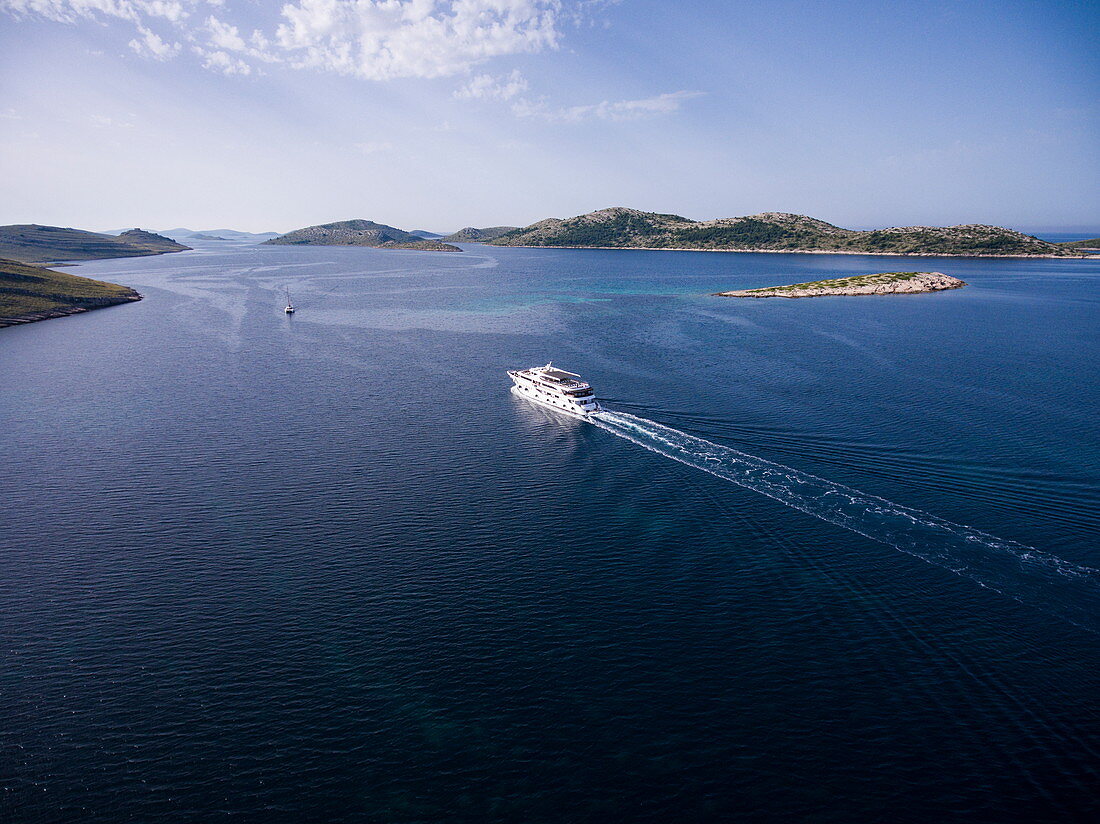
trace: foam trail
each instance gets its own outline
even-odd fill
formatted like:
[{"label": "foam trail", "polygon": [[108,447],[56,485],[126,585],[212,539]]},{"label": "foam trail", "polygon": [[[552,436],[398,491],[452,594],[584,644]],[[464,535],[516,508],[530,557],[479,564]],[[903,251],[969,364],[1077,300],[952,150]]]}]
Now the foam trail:
[{"label": "foam trail", "polygon": [[633,415],[604,410],[591,418],[597,426],[647,449],[765,495],[794,508],[940,566],[1026,604],[1039,608],[1090,631],[1100,633],[1100,570],[1073,563],[1025,545],[1003,539],[857,490],[723,446]]}]

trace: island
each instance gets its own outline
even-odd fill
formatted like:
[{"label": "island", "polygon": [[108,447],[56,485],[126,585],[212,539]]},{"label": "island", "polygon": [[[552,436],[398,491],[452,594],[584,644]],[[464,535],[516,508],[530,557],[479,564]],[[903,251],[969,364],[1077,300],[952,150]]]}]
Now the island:
[{"label": "island", "polygon": [[131,288],[112,283],[81,277],[18,261],[0,259],[0,328],[81,313],[94,309],[141,300],[142,296]]},{"label": "island", "polygon": [[1100,238],[1094,238],[1085,240],[1064,242],[1057,244],[1062,247],[1079,251],[1094,252],[1100,252]]},{"label": "island", "polygon": [[917,226],[871,230],[845,229],[812,217],[787,213],[770,212],[742,217],[697,221],[677,215],[645,212],[618,206],[565,219],[549,218],[505,234],[489,242],[496,246],[538,246],[580,248],[620,248],[746,252],[789,252],[888,255],[1004,257],[1086,257],[1079,249],[1052,243],[1010,229],[978,224],[938,227]]},{"label": "island", "polygon": [[778,297],[783,298],[794,298],[843,295],[848,296],[925,293],[959,288],[967,285],[964,281],[938,272],[890,272],[851,276],[779,286],[714,293],[721,297],[760,298]]},{"label": "island", "polygon": [[307,227],[289,232],[263,242],[270,245],[360,246],[387,249],[402,249],[430,251],[462,252],[458,247],[433,239],[426,239],[412,233],[390,226],[363,219],[354,219]]},{"label": "island", "polygon": [[174,239],[188,240],[192,239],[205,240],[242,241],[259,242],[279,236],[279,232],[269,232],[255,233],[230,229],[194,230],[181,227],[173,229],[162,230],[158,233]]},{"label": "island", "polygon": [[487,243],[511,232],[517,231],[519,227],[509,226],[485,227],[484,228],[466,227],[450,235],[443,237],[442,241],[454,242]]},{"label": "island", "polygon": [[137,229],[127,230],[116,236],[69,228],[31,224],[0,226],[0,258],[28,263],[38,263],[67,260],[89,260],[164,254],[189,250],[190,248],[161,235]]}]

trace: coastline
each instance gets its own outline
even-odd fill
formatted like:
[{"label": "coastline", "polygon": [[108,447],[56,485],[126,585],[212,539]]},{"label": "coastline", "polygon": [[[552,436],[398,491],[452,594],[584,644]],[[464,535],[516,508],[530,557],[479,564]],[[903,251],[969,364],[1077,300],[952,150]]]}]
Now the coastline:
[{"label": "coastline", "polygon": [[90,299],[81,303],[60,307],[53,309],[7,316],[0,316],[0,329],[57,318],[66,317],[113,306],[136,302],[141,300],[145,297],[135,291],[132,296],[122,296],[115,298]]},{"label": "coastline", "polygon": [[662,251],[680,251],[703,252],[784,254],[807,254],[906,257],[939,257],[1005,259],[1040,259],[1073,260],[1087,259],[1096,255],[1004,255],[982,254],[872,252],[794,249],[786,250],[764,249],[705,249],[686,247],[600,246],[564,246],[542,245],[496,244],[490,242],[486,244],[497,248],[568,249]]}]

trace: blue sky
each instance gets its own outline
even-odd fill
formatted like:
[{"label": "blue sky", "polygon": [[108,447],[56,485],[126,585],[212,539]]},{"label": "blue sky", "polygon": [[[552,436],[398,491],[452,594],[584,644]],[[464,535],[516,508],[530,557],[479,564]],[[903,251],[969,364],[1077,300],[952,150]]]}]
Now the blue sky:
[{"label": "blue sky", "polygon": [[278,230],[351,217],[441,231],[472,225],[519,224],[616,205],[709,218],[773,211],[799,212],[854,227],[981,222],[1024,228],[1100,227],[1100,6],[1094,3],[1014,2],[658,2],[647,0],[289,0],[0,0],[0,223],[30,222],[107,229],[129,226]]}]

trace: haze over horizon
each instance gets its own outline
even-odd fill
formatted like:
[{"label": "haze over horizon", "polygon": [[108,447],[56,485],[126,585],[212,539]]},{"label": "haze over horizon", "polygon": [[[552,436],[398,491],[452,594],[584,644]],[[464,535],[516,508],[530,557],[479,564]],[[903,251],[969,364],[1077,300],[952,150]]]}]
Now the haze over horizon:
[{"label": "haze over horizon", "polygon": [[851,228],[920,224],[986,223],[1029,229],[1100,227],[1100,63],[1096,53],[1100,8],[1073,2],[926,3],[910,7],[850,1],[814,9],[792,2],[665,4],[649,0],[388,0],[295,0],[277,8],[230,0],[0,0],[2,223],[39,223],[105,230],[128,226],[279,231],[358,216],[408,229],[452,231],[463,226],[519,225],[619,205],[704,219],[773,211],[798,212]]}]

